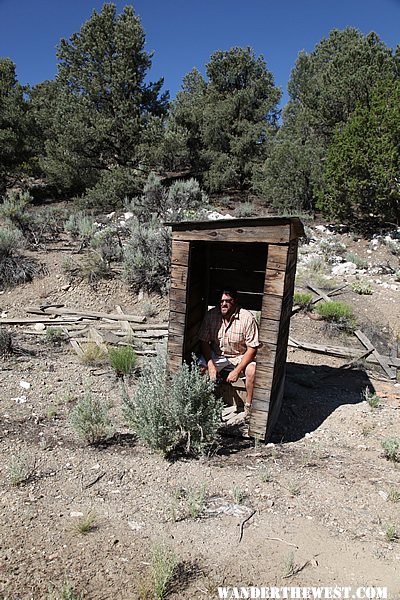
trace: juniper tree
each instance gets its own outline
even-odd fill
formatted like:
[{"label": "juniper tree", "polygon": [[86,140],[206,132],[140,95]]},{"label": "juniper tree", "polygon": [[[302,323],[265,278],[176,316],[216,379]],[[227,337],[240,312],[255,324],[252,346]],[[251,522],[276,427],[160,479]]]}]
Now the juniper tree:
[{"label": "juniper tree", "polygon": [[143,143],[146,131],[153,122],[162,118],[166,111],[168,94],[161,92],[163,80],[147,83],[146,78],[151,65],[151,54],[144,50],[145,34],[139,18],[130,5],[124,8],[122,14],[117,15],[115,4],[105,4],[100,13],[94,11],[90,19],[83,24],[79,32],[72,35],[68,40],[62,39],[58,47],[57,101],[52,124],[52,134],[46,142],[46,153],[44,164],[48,175],[65,186],[69,185],[79,189],[90,187],[99,182],[102,175],[121,169],[137,170],[146,160],[146,146],[149,142]]}]

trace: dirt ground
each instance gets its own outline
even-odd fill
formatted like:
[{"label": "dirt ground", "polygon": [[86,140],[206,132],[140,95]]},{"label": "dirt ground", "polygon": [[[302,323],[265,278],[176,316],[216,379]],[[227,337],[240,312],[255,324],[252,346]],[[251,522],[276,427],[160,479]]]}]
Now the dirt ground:
[{"label": "dirt ground", "polygon": [[[151,597],[152,555],[159,545],[173,550],[180,564],[168,596],[173,599],[217,599],[217,586],[387,586],[389,599],[400,598],[400,541],[393,532],[400,534],[400,473],[398,464],[385,459],[380,441],[400,434],[400,383],[386,381],[380,369],[338,369],[348,360],[289,349],[284,407],[270,443],[266,445],[234,435],[221,435],[218,445],[207,458],[166,460],[139,443],[123,422],[118,382],[110,368],[97,369],[81,363],[68,344],[54,346],[39,336],[26,333],[26,325],[10,328],[16,346],[34,354],[16,353],[0,362],[0,599],[67,598],[61,591],[66,582],[88,600],[132,600]],[[59,302],[68,307],[112,312],[118,303],[131,313],[143,314],[145,300],[139,300],[117,277],[93,289],[85,283],[70,283],[62,273],[63,251],[35,253],[47,265],[48,275],[0,294],[2,316],[26,316],[25,307],[42,302]],[[69,426],[68,414],[78,398],[88,390],[112,401],[117,434],[103,447],[85,447]],[[345,288],[339,298],[353,304],[363,329],[381,339],[384,331],[399,334],[399,290],[383,287],[372,278],[373,295],[359,296]],[[341,346],[358,344],[353,338],[328,331],[322,323],[300,313],[292,318],[291,335],[298,339]],[[24,459],[32,472],[27,483],[11,486],[9,468],[15,458]],[[167,321],[167,300],[155,297],[150,299],[158,312],[153,321]],[[363,400],[362,392],[368,386],[380,396],[379,406],[373,409]],[[95,526],[85,535],[77,531],[77,523],[90,512]],[[206,495],[197,515],[191,509],[191,497]],[[366,252],[367,242],[357,241],[357,250]],[[20,381],[30,383],[29,389],[23,389]]]}]

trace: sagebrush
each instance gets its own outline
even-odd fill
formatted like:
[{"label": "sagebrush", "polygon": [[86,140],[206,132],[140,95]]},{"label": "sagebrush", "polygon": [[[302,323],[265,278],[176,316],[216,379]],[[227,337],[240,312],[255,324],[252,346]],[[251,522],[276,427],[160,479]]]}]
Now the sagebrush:
[{"label": "sagebrush", "polygon": [[71,412],[69,420],[71,425],[80,438],[81,438],[89,444],[94,444],[99,443],[110,437],[113,431],[112,424],[109,414],[111,406],[108,401],[98,396],[94,396],[90,391],[87,391],[81,400],[79,400],[74,408]]},{"label": "sagebrush", "polygon": [[167,375],[165,358],[158,356],[146,366],[131,397],[124,395],[124,413],[127,420],[133,427],[140,439],[150,448],[167,453],[178,446],[182,447],[187,453],[201,453],[209,443],[215,440],[217,430],[220,424],[222,401],[214,396],[214,383],[202,376],[195,364],[181,366],[177,372],[169,376]]}]

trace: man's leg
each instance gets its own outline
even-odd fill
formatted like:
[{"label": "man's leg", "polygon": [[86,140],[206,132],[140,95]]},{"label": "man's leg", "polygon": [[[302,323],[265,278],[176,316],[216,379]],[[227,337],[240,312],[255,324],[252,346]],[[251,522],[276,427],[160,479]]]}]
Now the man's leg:
[{"label": "man's leg", "polygon": [[256,363],[252,362],[245,368],[245,377],[246,395],[245,412],[249,413],[253,398],[254,384],[255,377]]}]

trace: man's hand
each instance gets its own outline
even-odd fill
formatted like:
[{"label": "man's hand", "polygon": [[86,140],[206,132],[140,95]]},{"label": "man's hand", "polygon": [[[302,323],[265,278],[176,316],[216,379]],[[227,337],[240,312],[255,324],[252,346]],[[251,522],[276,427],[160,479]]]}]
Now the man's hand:
[{"label": "man's hand", "polygon": [[241,371],[240,369],[235,368],[229,373],[226,379],[227,382],[229,383],[233,383],[237,381],[240,375]]},{"label": "man's hand", "polygon": [[208,366],[208,371],[209,377],[211,381],[216,381],[217,379],[218,372],[213,362],[211,361],[209,361]]}]

